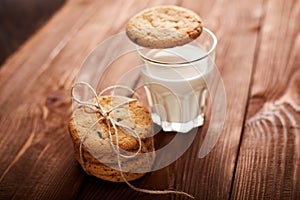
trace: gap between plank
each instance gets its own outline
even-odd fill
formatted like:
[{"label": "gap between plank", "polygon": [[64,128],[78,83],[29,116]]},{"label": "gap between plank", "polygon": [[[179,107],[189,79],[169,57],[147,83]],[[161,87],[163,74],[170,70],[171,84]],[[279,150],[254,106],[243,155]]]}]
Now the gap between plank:
[{"label": "gap between plank", "polygon": [[259,25],[257,33],[257,38],[255,47],[255,51],[253,61],[253,67],[251,73],[250,82],[248,92],[248,96],[246,104],[245,112],[243,122],[240,139],[238,146],[237,154],[233,171],[232,180],[230,187],[229,194],[229,200],[232,199],[232,193],[233,191],[236,174],[237,167],[240,153],[242,143],[245,129],[245,125],[247,113],[248,113],[249,105],[251,97],[252,89],[251,90],[254,80],[254,73],[255,73],[258,61],[258,57],[260,50],[262,38],[262,29],[264,24],[266,13],[265,15],[266,9],[266,4],[267,4],[266,0],[263,0],[262,3],[262,8],[264,12],[263,13],[259,19]]}]

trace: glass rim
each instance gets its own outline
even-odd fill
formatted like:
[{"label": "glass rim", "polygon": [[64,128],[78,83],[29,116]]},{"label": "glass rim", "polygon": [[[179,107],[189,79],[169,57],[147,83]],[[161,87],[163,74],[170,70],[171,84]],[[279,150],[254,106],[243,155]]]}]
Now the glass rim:
[{"label": "glass rim", "polygon": [[[198,58],[191,60],[180,62],[165,62],[152,59],[148,57],[141,52],[141,49],[148,49],[140,46],[137,46],[137,51],[140,57],[145,60],[152,63],[156,64],[165,65],[180,65],[189,64],[200,61],[208,57],[215,49],[217,45],[217,39],[214,33],[207,28],[203,27],[203,31],[207,32],[210,37],[211,37],[213,41],[210,49],[202,56]],[[198,36],[201,37],[201,36],[202,35]],[[198,39],[194,40],[195,41]]]}]

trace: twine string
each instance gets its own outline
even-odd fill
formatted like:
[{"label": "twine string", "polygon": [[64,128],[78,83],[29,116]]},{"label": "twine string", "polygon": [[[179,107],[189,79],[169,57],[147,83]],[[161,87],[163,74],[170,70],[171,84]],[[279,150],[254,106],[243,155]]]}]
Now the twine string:
[{"label": "twine string", "polygon": [[[131,184],[126,178],[122,169],[121,157],[126,158],[133,158],[137,156],[141,152],[143,144],[140,136],[136,132],[132,130],[128,127],[118,122],[112,118],[109,114],[116,109],[120,108],[122,106],[131,102],[138,101],[135,99],[131,99],[112,107],[107,111],[101,106],[100,102],[100,98],[103,94],[109,90],[119,88],[125,89],[131,92],[132,96],[136,92],[130,88],[125,86],[117,85],[110,86],[101,91],[98,95],[91,85],[85,82],[78,82],[73,85],[71,92],[72,99],[80,105],[85,107],[91,109],[92,112],[96,113],[100,113],[101,117],[94,122],[88,129],[81,139],[80,141],[79,150],[80,158],[82,165],[84,171],[89,174],[87,170],[84,165],[84,162],[82,148],[84,143],[91,131],[99,122],[104,121],[108,128],[109,137],[111,146],[117,156],[117,162],[121,176],[126,184],[132,189],[136,191],[151,194],[177,194],[186,196],[190,198],[194,199],[194,197],[186,192],[173,190],[155,190],[138,188]],[[138,140],[138,144],[139,148],[136,152],[130,155],[126,155],[121,153],[119,143],[118,129],[117,126],[123,129],[127,132],[132,136]],[[80,86],[86,86],[92,93],[96,100],[96,104],[88,101],[83,101],[75,95],[75,89]],[[114,131],[116,145],[113,144],[113,135],[111,129],[115,130]],[[137,94],[135,95],[139,98]]]},{"label": "twine string", "polygon": [[[103,120],[105,120],[108,127],[108,131],[111,143],[112,148],[116,154],[118,152],[115,146],[112,142],[113,140],[113,135],[111,130],[110,123],[113,125],[116,124],[125,129],[134,137],[138,140],[138,142],[139,146],[138,151],[131,155],[127,155],[123,154],[120,151],[120,156],[124,158],[132,158],[138,155],[141,150],[142,146],[142,142],[140,136],[133,131],[129,128],[123,125],[122,125],[109,116],[109,113],[122,106],[129,103],[130,102],[136,101],[136,99],[131,99],[128,101],[126,101],[115,106],[111,108],[107,111],[101,106],[99,97],[109,90],[116,88],[121,88],[126,89],[132,93],[134,95],[134,91],[130,88],[124,86],[116,85],[108,87],[103,90],[97,95],[96,91],[91,87],[91,85],[85,82],[77,82],[72,88],[72,92],[71,90],[73,100],[79,104],[80,105],[89,108],[92,112],[99,113],[102,115],[97,121],[92,124],[84,135],[81,141],[80,146],[80,158],[83,163],[82,151],[82,147],[83,143],[86,139],[95,125],[99,122]],[[75,95],[75,88],[80,86],[86,86],[93,94],[93,95],[96,99],[96,103],[92,103],[88,101],[83,101]],[[114,125],[114,131],[116,132],[116,128]]]}]

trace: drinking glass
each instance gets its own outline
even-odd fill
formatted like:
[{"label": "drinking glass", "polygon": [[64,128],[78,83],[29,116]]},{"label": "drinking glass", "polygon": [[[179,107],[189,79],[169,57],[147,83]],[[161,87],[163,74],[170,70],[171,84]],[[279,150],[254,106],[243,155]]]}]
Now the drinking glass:
[{"label": "drinking glass", "polygon": [[153,122],[161,126],[164,131],[187,132],[196,127],[204,125],[204,113],[207,103],[208,83],[211,79],[215,60],[215,51],[217,44],[217,39],[213,32],[204,27],[201,35],[196,39],[185,45],[172,48],[158,49],[151,49],[142,47],[138,47],[138,53],[143,62],[141,69],[147,97],[151,110],[151,114]]}]

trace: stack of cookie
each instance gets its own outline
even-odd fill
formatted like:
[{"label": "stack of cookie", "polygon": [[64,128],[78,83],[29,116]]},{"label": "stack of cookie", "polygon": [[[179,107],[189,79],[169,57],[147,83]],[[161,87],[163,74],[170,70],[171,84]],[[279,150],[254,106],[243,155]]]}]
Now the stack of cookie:
[{"label": "stack of cookie", "polygon": [[[116,182],[123,182],[125,177],[128,181],[137,179],[150,170],[155,158],[154,151],[154,146],[152,134],[152,123],[148,109],[137,101],[126,97],[116,96],[100,96],[99,103],[115,123],[117,130],[114,129],[112,124],[98,112],[93,112],[88,108],[84,106],[80,106],[74,111],[69,124],[69,131],[74,144],[76,158],[84,170],[89,174],[105,180]],[[103,118],[102,121],[98,119]],[[122,170],[123,174],[119,171]],[[98,120],[99,122],[95,124]]]}]

